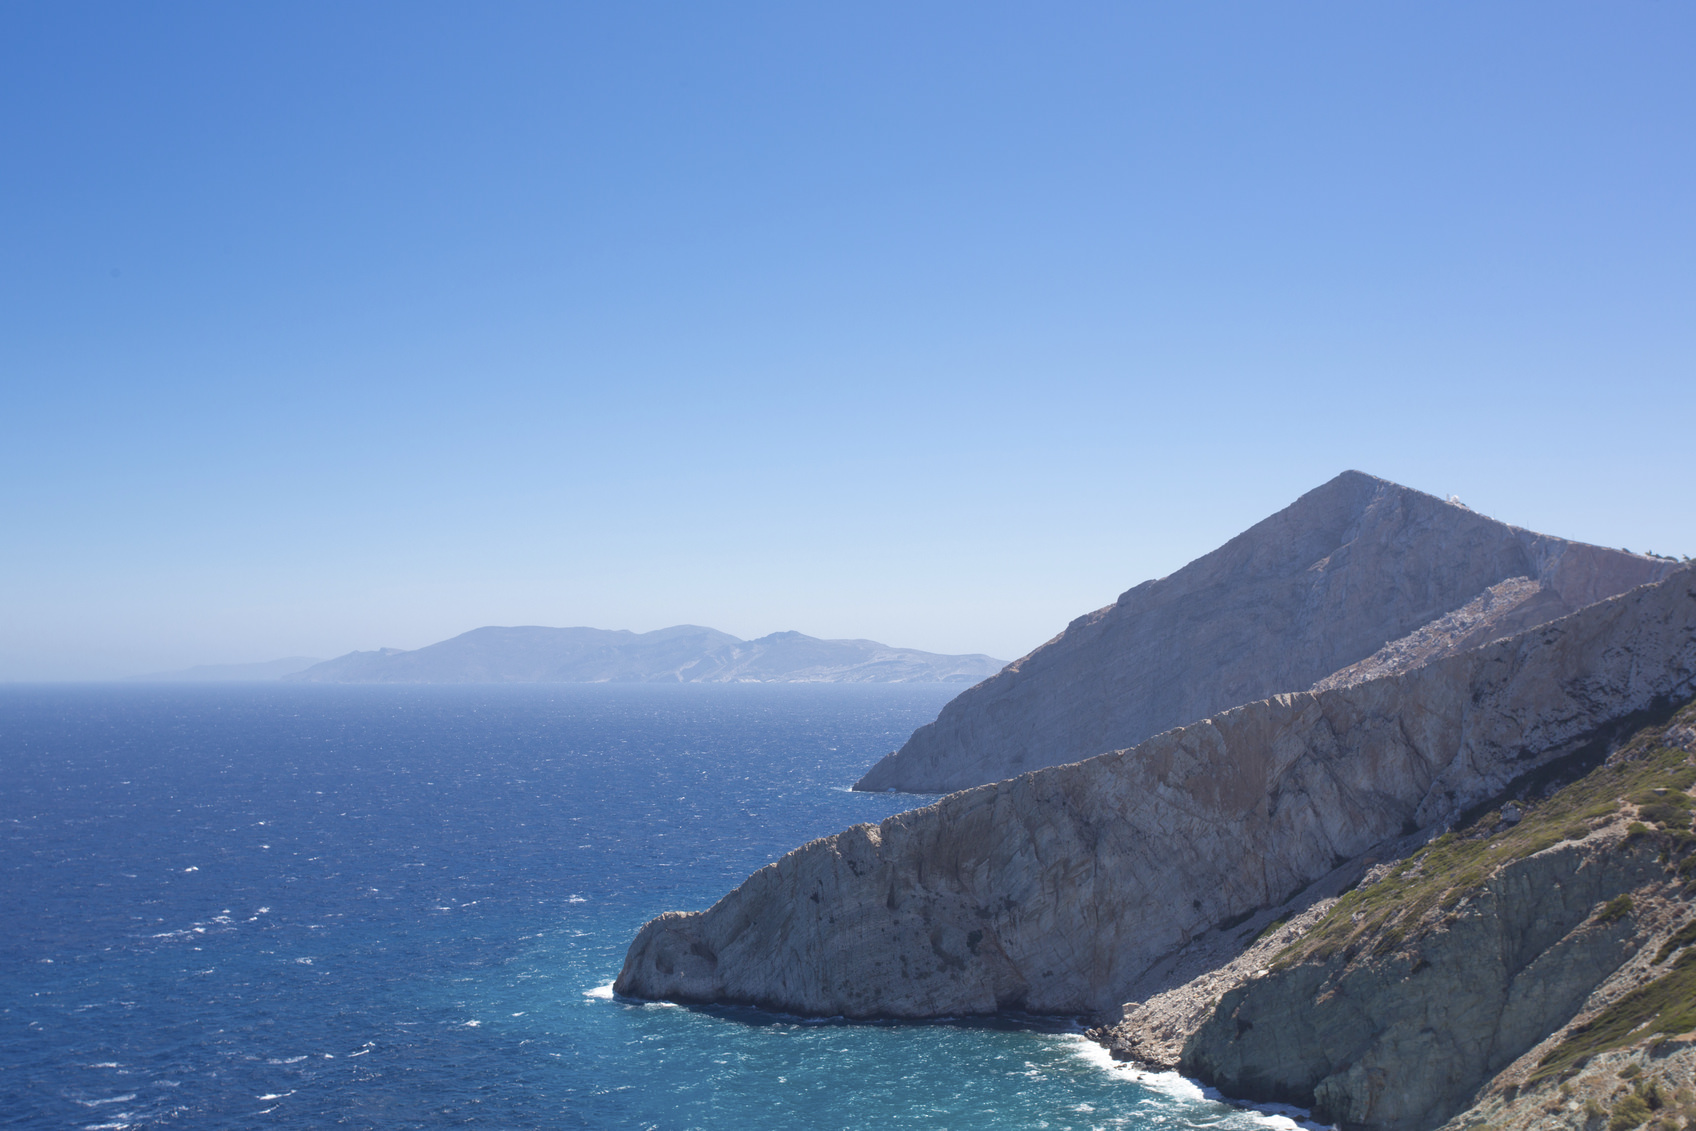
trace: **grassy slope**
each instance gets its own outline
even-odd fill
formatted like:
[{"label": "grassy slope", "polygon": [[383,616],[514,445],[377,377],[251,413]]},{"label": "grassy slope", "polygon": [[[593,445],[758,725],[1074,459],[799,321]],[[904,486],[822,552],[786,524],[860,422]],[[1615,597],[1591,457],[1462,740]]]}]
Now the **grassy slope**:
[{"label": "grassy slope", "polygon": [[1696,1030],[1696,950],[1686,950],[1673,964],[1669,972],[1627,994],[1590,1021],[1571,1030],[1563,1041],[1545,1056],[1527,1083],[1568,1074],[1599,1053],[1624,1047],[1660,1034],[1679,1034]]},{"label": "grassy slope", "polygon": [[[1696,837],[1691,832],[1696,756],[1660,743],[1670,726],[1696,725],[1696,701],[1667,720],[1638,732],[1604,764],[1544,800],[1528,803],[1518,824],[1507,825],[1500,810],[1487,813],[1467,828],[1449,831],[1391,869],[1383,878],[1345,894],[1311,930],[1280,953],[1272,965],[1280,969],[1304,961],[1327,961],[1340,951],[1366,956],[1389,954],[1409,938],[1441,924],[1445,914],[1478,889],[1496,869],[1566,840],[1581,840],[1599,829],[1625,824],[1623,844],[1647,840],[1659,846],[1670,873],[1696,886]],[[1657,952],[1656,965],[1672,964],[1664,974],[1624,996],[1587,1023],[1574,1029],[1539,1065],[1534,1080],[1568,1075],[1598,1053],[1631,1045],[1661,1033],[1696,1031],[1696,948],[1696,922],[1675,933]],[[1631,914],[1631,895],[1623,894],[1597,909],[1599,922]]]}]

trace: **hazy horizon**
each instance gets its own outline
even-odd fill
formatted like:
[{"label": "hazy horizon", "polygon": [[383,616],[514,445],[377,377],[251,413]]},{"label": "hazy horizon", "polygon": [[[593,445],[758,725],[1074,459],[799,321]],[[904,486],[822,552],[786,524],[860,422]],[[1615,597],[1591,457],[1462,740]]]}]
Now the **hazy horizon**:
[{"label": "hazy horizon", "polygon": [[782,629],[943,653],[1017,658],[1140,581],[1168,574],[1350,467],[1564,538],[1673,555],[1696,553],[1683,427],[1696,411],[1696,217],[1690,209],[1696,10],[1672,5],[1077,5],[1057,10],[975,5],[594,9],[522,3],[475,11],[442,4],[17,6],[0,13],[0,124],[9,174],[0,180],[0,372],[7,374],[0,423],[0,681],[108,679],[189,667],[428,645],[485,624],[647,629],[693,622],[750,640]]},{"label": "hazy horizon", "polygon": [[[225,681],[234,678],[238,669],[276,669],[272,672],[245,674],[243,678],[255,680],[279,679],[285,671],[292,673],[342,657],[316,657],[292,656],[260,661],[192,665],[186,668],[140,673],[127,677],[127,681],[146,680],[171,681],[194,677],[198,673],[215,681]],[[544,631],[578,631],[626,633],[639,637],[648,634],[616,629],[606,629],[595,626],[478,626],[430,644],[444,643],[475,634],[484,629],[538,629]],[[346,655],[410,651],[379,646],[373,649],[360,649]],[[743,639],[743,643],[755,643],[773,636],[785,636],[785,632],[781,630],[761,638]],[[711,626],[673,625],[649,633],[678,628],[711,628]],[[913,651],[901,645],[883,641],[875,641],[896,650]],[[837,638],[834,642],[861,642],[866,638]],[[988,657],[998,663],[1006,664],[1007,659]],[[95,681],[49,681],[54,682],[99,682]]]}]

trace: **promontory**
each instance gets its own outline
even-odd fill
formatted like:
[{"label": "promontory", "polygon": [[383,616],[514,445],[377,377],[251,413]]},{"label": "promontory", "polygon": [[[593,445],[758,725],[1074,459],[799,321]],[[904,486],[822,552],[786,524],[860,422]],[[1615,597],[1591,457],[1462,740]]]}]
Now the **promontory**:
[{"label": "promontory", "polygon": [[[1506,1126],[1585,1125],[1595,1111],[1672,1109],[1696,1084],[1696,1017],[1680,1011],[1696,989],[1695,915],[1696,835],[1690,832],[1696,761],[1696,566],[1538,536],[1360,473],[1347,473],[1171,577],[1142,585],[955,702],[885,767],[916,788],[1014,770],[912,811],[810,843],[763,868],[705,912],[666,912],[637,933],[614,989],[625,996],[691,1003],[740,1003],[809,1016],[924,1018],[1014,1011],[1087,1017],[1117,1056],[1191,1073],[1241,1098],[1288,1101],[1361,1131],[1420,1131],[1485,1110]],[[1115,749],[1090,747],[1153,728]],[[1627,1077],[1595,1075],[1616,1060]]]}]

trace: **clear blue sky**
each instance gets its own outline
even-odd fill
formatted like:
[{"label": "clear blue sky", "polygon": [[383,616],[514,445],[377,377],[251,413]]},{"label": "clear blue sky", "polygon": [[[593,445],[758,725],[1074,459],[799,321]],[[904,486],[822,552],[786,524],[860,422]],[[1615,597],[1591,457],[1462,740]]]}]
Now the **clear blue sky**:
[{"label": "clear blue sky", "polygon": [[1343,469],[1356,466],[1550,533],[1665,553],[1696,553],[1696,65],[1696,6],[1656,3],[685,4],[24,4],[0,11],[0,679],[99,678],[180,665],[424,644],[482,624],[711,625],[746,637],[781,629],[1013,657],[1142,579],[1167,573]]}]

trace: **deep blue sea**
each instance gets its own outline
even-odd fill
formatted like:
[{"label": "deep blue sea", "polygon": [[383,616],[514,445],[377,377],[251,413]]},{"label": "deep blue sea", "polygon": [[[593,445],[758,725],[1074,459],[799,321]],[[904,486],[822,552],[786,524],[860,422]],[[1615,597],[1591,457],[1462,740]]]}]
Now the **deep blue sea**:
[{"label": "deep blue sea", "polygon": [[1174,1076],[1138,1078],[1064,1026],[817,1024],[746,1010],[702,1010],[615,1001],[608,990],[633,931],[661,910],[704,908],[759,866],[807,840],[928,800],[847,792],[845,787],[959,690],[945,686],[650,686],[396,687],[107,685],[0,687],[0,1125],[23,1128],[773,1128],[1258,1128],[1291,1122],[1221,1105]]}]

